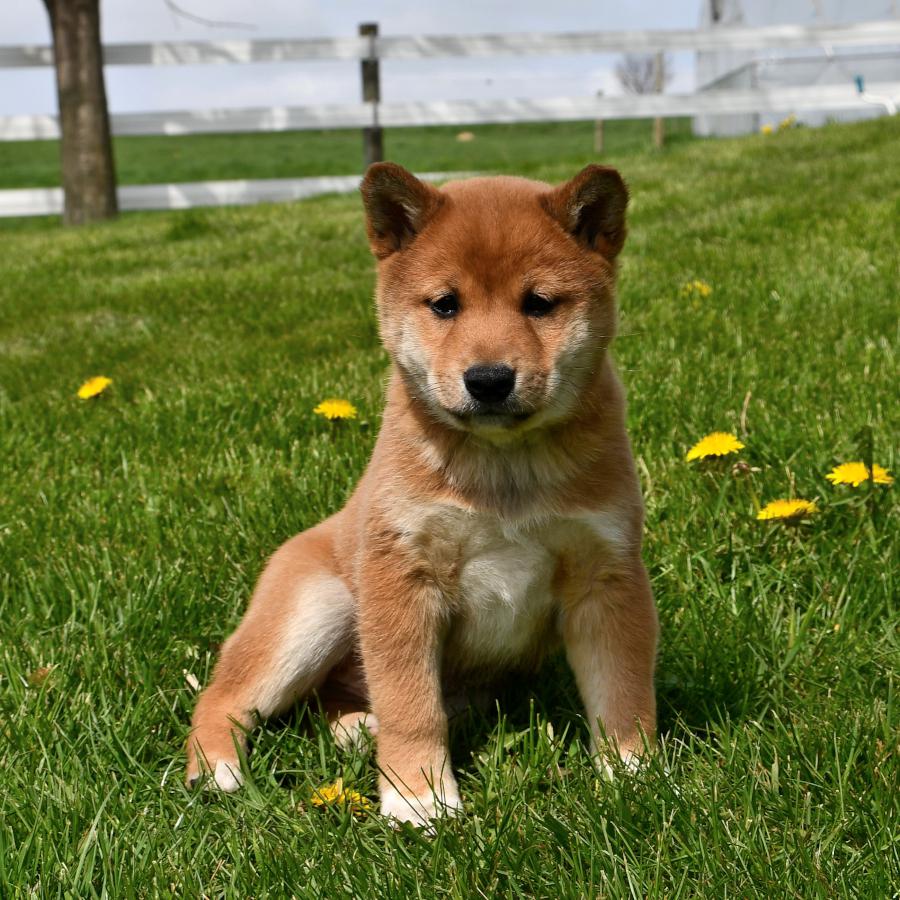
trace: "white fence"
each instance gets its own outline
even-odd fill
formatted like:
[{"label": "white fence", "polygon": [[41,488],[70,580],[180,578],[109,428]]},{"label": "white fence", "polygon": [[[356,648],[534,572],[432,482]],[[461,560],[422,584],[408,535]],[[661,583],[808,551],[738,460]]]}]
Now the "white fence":
[{"label": "white fence", "polygon": [[[656,94],[575,98],[467,100],[377,104],[377,121],[383,127],[591,120],[596,119],[629,119],[751,112],[773,112],[824,109],[870,109],[874,101],[888,109],[890,97],[900,97],[900,82],[870,85],[862,95],[854,85],[819,85],[758,90],[722,90],[685,94]],[[118,114],[111,115],[111,127],[115,135],[173,135],[361,128],[373,124],[373,103],[306,107],[281,107]],[[60,137],[56,116],[40,116],[13,116],[0,119],[0,134],[4,140],[52,139]]]},{"label": "white fence", "polygon": [[[861,92],[854,84],[789,87],[764,90],[719,90],[694,93],[523,100],[467,100],[406,103],[378,103],[242,109],[186,110],[112,115],[111,122],[114,135],[169,135],[217,132],[255,132],[388,126],[499,123],[657,117],[748,112],[867,109],[874,103],[892,113],[900,96],[900,81],[868,85]],[[900,46],[900,21],[890,20],[837,26],[773,26],[754,28],[725,27],[702,31],[686,30],[447,36],[374,36],[328,39],[136,43],[105,45],[104,64],[119,66],[211,65],[336,60],[367,62],[383,59],[416,59],[586,54],[691,50],[783,48],[819,48],[829,54],[834,47]],[[56,116],[0,116],[0,140],[54,139],[60,135]],[[52,48],[46,46],[0,47],[0,69],[52,65]],[[232,202],[215,198],[234,196],[220,184],[216,191],[181,192],[181,196],[196,195],[199,203]],[[297,180],[281,180],[266,196],[293,199],[296,189],[286,185]],[[161,204],[169,205],[173,186],[157,186]],[[0,215],[20,215],[3,209],[12,208],[0,191]],[[16,191],[15,209],[23,207],[23,191]],[[36,210],[46,205],[37,201]]]},{"label": "white fence", "polygon": [[[757,27],[719,27],[708,30],[643,30],[639,31],[445,36],[395,36],[204,42],[200,41],[106,44],[104,56],[106,65],[179,65],[286,62],[309,60],[417,59],[445,57],[538,56],[692,50],[869,46],[900,45],[900,20],[887,20],[843,25],[784,25]],[[52,66],[52,48],[46,46],[0,47],[0,67]]]},{"label": "white fence", "polygon": [[[345,176],[325,176],[289,179],[241,180],[123,186],[117,188],[119,208],[125,210],[185,209],[206,206],[243,205],[304,199],[325,194],[352,192],[359,187],[361,175]],[[0,216],[18,217],[62,214],[64,199],[62,188],[32,188],[0,191]],[[439,181],[469,173],[419,173],[418,177],[427,181]]]}]

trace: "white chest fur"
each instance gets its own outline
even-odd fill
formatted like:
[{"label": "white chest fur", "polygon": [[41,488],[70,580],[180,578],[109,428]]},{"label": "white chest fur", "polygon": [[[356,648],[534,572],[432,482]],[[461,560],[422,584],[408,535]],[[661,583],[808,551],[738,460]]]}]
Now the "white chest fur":
[{"label": "white chest fur", "polygon": [[515,664],[530,656],[539,655],[555,627],[555,605],[552,586],[558,555],[547,545],[546,536],[541,533],[501,526],[496,520],[471,522],[459,571],[457,591],[457,614],[452,624],[449,646],[463,668]]},{"label": "white chest fur", "polygon": [[534,662],[555,645],[560,601],[553,593],[562,550],[591,557],[616,554],[621,538],[613,511],[550,519],[539,525],[512,525],[490,514],[474,513],[450,506],[433,505],[408,512],[402,524],[404,534],[428,558],[453,610],[446,646],[447,660],[455,670],[501,668]]}]

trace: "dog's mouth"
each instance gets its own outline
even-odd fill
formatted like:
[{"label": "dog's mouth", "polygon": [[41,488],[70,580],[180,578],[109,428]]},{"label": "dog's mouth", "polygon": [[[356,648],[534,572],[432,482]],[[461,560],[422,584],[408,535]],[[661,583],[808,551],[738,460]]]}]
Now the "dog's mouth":
[{"label": "dog's mouth", "polygon": [[473,431],[489,429],[513,430],[528,421],[534,414],[534,410],[528,410],[520,408],[511,408],[504,404],[479,404],[470,407],[448,411],[455,421],[464,429]]}]

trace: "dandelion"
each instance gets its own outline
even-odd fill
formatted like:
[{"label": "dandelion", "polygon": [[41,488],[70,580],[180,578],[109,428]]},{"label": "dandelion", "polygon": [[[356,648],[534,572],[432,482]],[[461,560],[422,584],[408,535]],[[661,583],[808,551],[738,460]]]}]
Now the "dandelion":
[{"label": "dandelion", "polygon": [[684,284],[681,289],[681,295],[686,298],[704,299],[710,296],[712,292],[712,287],[707,283],[699,279],[695,279]]},{"label": "dandelion", "polygon": [[82,400],[90,399],[98,396],[107,389],[112,382],[110,378],[103,376],[96,376],[83,383],[76,394]]},{"label": "dandelion", "polygon": [[760,131],[763,135],[771,135],[774,130],[772,124],[765,124],[761,126]]},{"label": "dandelion", "polygon": [[[854,461],[837,465],[824,477],[834,484],[847,484],[857,487],[870,479],[870,469],[862,461]],[[885,468],[877,464],[873,464],[871,472],[872,481],[876,484],[889,485],[893,483],[894,479]]]},{"label": "dandelion", "polygon": [[819,511],[815,502],[801,499],[788,500],[781,499],[770,502],[758,512],[756,518],[760,520],[793,520],[805,518]]},{"label": "dandelion", "polygon": [[746,446],[734,434],[722,432],[714,432],[705,436],[689,450],[686,456],[686,461],[692,461],[696,459],[703,459],[714,456],[719,457],[738,452]]},{"label": "dandelion", "polygon": [[27,678],[28,684],[34,687],[37,687],[43,684],[51,674],[55,666],[52,665],[48,666],[42,666],[27,674]]},{"label": "dandelion", "polygon": [[371,801],[355,790],[343,787],[343,778],[338,778],[333,784],[321,786],[312,792],[310,802],[317,807],[336,806],[343,808],[349,808],[352,813],[359,816],[369,812],[372,807]]},{"label": "dandelion", "polygon": [[797,119],[796,115],[792,114],[782,119],[778,126],[779,130],[785,130],[793,127],[797,123]]},{"label": "dandelion", "polygon": [[356,419],[357,415],[357,409],[348,400],[333,398],[321,401],[315,408],[313,412],[330,420]]}]

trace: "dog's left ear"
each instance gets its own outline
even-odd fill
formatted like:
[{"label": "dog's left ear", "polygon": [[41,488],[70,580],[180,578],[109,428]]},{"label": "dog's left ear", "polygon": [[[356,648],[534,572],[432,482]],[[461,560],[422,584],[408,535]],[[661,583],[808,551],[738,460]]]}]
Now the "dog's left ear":
[{"label": "dog's left ear", "polygon": [[367,231],[372,252],[380,260],[409,245],[445,200],[439,191],[421,181],[401,166],[386,162],[369,165],[361,184],[361,189],[366,215]]},{"label": "dog's left ear", "polygon": [[542,203],[547,212],[562,225],[565,230],[590,249],[599,253],[610,260],[614,259],[622,248],[626,236],[625,213],[628,201],[628,191],[617,169],[596,165],[589,165],[572,179],[542,197]]}]

